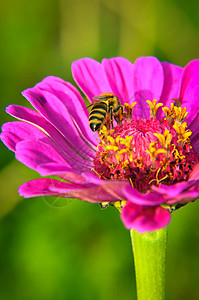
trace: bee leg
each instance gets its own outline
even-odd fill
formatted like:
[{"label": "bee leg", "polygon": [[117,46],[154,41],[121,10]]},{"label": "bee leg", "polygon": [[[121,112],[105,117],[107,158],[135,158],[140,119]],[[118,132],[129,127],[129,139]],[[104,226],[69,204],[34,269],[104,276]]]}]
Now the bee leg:
[{"label": "bee leg", "polygon": [[104,124],[109,131],[110,129],[110,125],[112,124],[111,121],[109,113]]},{"label": "bee leg", "polygon": [[112,130],[113,128],[113,109],[114,108],[110,107],[110,115]]},{"label": "bee leg", "polygon": [[123,111],[123,106],[119,105],[121,106],[118,106],[116,110],[114,112],[115,119],[117,123],[117,125],[121,125],[123,120],[124,110]]}]

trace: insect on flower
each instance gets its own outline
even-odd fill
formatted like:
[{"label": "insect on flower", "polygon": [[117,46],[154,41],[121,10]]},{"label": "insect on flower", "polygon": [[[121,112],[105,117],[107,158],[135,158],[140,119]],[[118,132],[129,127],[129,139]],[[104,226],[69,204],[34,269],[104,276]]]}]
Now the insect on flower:
[{"label": "insect on flower", "polygon": [[[199,60],[193,60],[183,68],[167,62],[160,62],[156,57],[140,57],[133,64],[122,56],[109,59],[105,59],[100,63],[90,58],[86,58],[75,61],[72,66],[73,76],[77,84],[91,103],[90,117],[83,99],[78,90],[71,84],[57,77],[51,76],[45,78],[35,86],[26,90],[22,93],[35,109],[28,108],[17,105],[11,105],[5,110],[19,121],[5,123],[2,127],[1,139],[8,148],[14,152],[17,159],[21,162],[44,177],[23,183],[19,189],[19,194],[25,197],[50,196],[72,198],[76,198],[93,203],[102,203],[102,207],[106,207],[107,203],[114,204],[121,212],[121,219],[128,230],[132,228],[140,232],[152,231],[167,226],[170,220],[172,211],[188,203],[196,200],[199,196],[199,64]],[[57,176],[52,179],[44,176]]]},{"label": "insect on flower", "polygon": [[[115,117],[117,116],[121,118],[120,114],[121,115],[123,111],[123,108],[118,97],[113,94],[109,93],[105,93],[99,95],[95,97],[93,97],[94,100],[98,100],[87,107],[92,106],[91,109],[89,116],[89,122],[90,128],[94,131],[100,130],[105,123],[111,123],[112,127],[113,127],[113,116]],[[109,126],[111,124],[106,124]]]}]

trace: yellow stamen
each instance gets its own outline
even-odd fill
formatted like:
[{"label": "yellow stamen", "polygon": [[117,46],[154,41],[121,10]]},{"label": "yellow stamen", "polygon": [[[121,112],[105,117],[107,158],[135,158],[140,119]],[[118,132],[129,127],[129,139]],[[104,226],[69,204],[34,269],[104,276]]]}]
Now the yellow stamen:
[{"label": "yellow stamen", "polygon": [[120,143],[126,146],[127,149],[131,149],[131,141],[133,138],[133,136],[125,136],[125,138],[120,138]]},{"label": "yellow stamen", "polygon": [[162,147],[167,150],[170,148],[172,139],[172,134],[169,133],[169,130],[165,130],[164,134],[162,134],[154,133],[154,134],[159,140]]},{"label": "yellow stamen", "polygon": [[107,179],[99,174],[98,173],[94,168],[90,169],[95,172],[98,176],[100,178]]},{"label": "yellow stamen", "polygon": [[191,130],[185,130],[187,126],[187,123],[186,122],[182,123],[175,122],[173,126],[173,127],[176,131],[178,135],[178,144],[180,141],[183,145],[184,143],[189,141],[189,137],[190,137],[192,133]]},{"label": "yellow stamen", "polygon": [[163,178],[159,179],[158,177],[161,170],[161,169],[160,167],[157,171],[156,175],[156,179],[152,179],[149,183],[150,184],[155,181],[157,182],[157,184],[158,186],[160,182],[164,180],[169,176],[167,175],[166,174]]},{"label": "yellow stamen", "polygon": [[107,150],[111,150],[115,151],[119,150],[119,147],[118,146],[110,145],[106,145],[105,148]]},{"label": "yellow stamen", "polygon": [[129,178],[130,183],[132,187],[134,187],[133,184],[132,180],[133,179]]},{"label": "yellow stamen", "polygon": [[151,118],[155,118],[156,116],[157,111],[159,107],[163,106],[163,104],[161,103],[156,104],[157,102],[156,98],[155,100],[154,98],[153,101],[147,100],[146,101],[148,104],[150,108],[150,116]]},{"label": "yellow stamen", "polygon": [[146,150],[147,154],[148,152],[151,158],[151,164],[153,169],[156,168],[156,158],[158,155],[158,154],[162,153],[162,154],[166,153],[165,154],[168,152],[164,149],[156,149],[157,143],[158,142],[152,142],[154,143],[150,143],[149,148],[149,150]]},{"label": "yellow stamen", "polygon": [[172,122],[174,117],[175,117],[175,114],[174,105],[175,107],[174,103],[171,103],[171,107],[170,109],[167,107],[163,107],[162,109],[165,114],[166,120],[168,120],[169,124],[170,123]]},{"label": "yellow stamen", "polygon": [[176,123],[181,124],[185,119],[188,115],[188,112],[186,111],[186,107],[183,108],[181,107],[174,106],[175,115],[174,119]]}]

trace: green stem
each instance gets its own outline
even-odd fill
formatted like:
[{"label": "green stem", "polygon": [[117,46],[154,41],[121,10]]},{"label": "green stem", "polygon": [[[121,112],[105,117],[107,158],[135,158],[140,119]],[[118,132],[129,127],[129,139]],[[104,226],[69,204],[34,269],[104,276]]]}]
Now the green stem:
[{"label": "green stem", "polygon": [[165,228],[152,232],[141,234],[134,230],[130,230],[134,257],[135,269],[136,275],[137,297],[138,300],[161,300],[165,299],[165,262],[166,256],[167,234],[167,228]]}]

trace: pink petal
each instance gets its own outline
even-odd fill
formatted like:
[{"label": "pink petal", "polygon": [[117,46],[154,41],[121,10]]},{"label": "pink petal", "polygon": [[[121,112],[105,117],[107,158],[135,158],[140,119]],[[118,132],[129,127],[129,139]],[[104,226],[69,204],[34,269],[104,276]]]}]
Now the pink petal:
[{"label": "pink petal", "polygon": [[199,112],[191,122],[189,125],[189,128],[192,132],[191,139],[193,140],[195,137],[199,132]]},{"label": "pink petal", "polygon": [[197,163],[194,167],[192,172],[191,173],[189,177],[189,181],[196,180],[198,180],[199,178],[199,163]]},{"label": "pink petal", "polygon": [[127,103],[131,101],[131,103],[134,96],[133,79],[133,64],[128,60],[122,57],[114,57],[116,58],[107,59],[103,59],[102,63],[105,69],[106,75],[106,77],[113,92],[120,100],[122,105],[123,104],[127,101]]},{"label": "pink petal", "polygon": [[182,75],[181,86],[180,95],[183,100],[184,96],[184,95],[188,86],[192,80],[197,78],[198,77],[199,67],[199,59],[197,59],[190,62],[185,66],[184,71]]},{"label": "pink petal", "polygon": [[124,224],[127,229],[134,229],[141,233],[143,233],[149,231],[153,231],[164,227],[167,226],[170,221],[170,215],[169,211],[159,206],[152,207],[144,206],[137,205],[130,202],[127,202],[127,203],[122,210],[121,217]]},{"label": "pink petal", "polygon": [[[78,127],[82,137],[87,143],[91,143],[91,148],[93,144],[97,145],[95,135],[90,129],[88,120],[89,114],[84,101],[78,90],[71,84],[57,77],[50,76],[45,78],[35,86],[42,90],[47,91],[56,96],[63,104],[67,110],[70,115],[69,121],[72,128],[76,123]],[[74,123],[70,121],[74,121]]]},{"label": "pink petal", "polygon": [[[181,82],[181,78],[183,70],[183,68],[169,63],[167,62],[162,62],[162,65],[164,73],[164,84],[162,93],[160,101],[165,106],[170,107],[171,102],[174,102],[173,99],[178,99],[180,86]],[[160,109],[159,108],[157,115],[158,118],[160,118],[164,117],[164,114],[162,110]]]},{"label": "pink petal", "polygon": [[[188,86],[184,95],[183,101],[182,103],[182,107],[186,107],[189,113],[186,119],[186,122],[189,124],[196,116],[199,112],[199,78],[192,79]],[[198,77],[199,75],[199,70],[198,72]]]},{"label": "pink petal", "polygon": [[153,193],[149,192],[145,194],[140,193],[137,189],[133,188],[129,182],[127,181],[102,180],[101,185],[106,191],[117,199],[120,200],[126,200],[138,205],[156,206],[159,204],[164,203],[165,200],[160,193]]},{"label": "pink petal", "polygon": [[61,164],[64,166],[68,167],[68,165],[64,160],[56,151],[52,146],[40,141],[26,140],[27,141],[22,141],[16,144],[16,158],[21,162],[30,168],[34,169],[34,170],[38,171],[38,166],[43,164],[50,163],[56,163]]},{"label": "pink petal", "polygon": [[187,108],[189,114],[186,120],[188,123],[193,120],[196,115],[199,111],[199,103],[198,105],[199,99],[199,60],[192,60],[184,69],[184,71],[182,75],[182,79],[181,88],[179,96],[182,102],[182,106]]},{"label": "pink petal", "polygon": [[85,201],[96,203],[105,202],[103,201],[108,201],[112,202],[116,200],[108,194],[99,186],[94,186],[90,188],[64,182],[53,179],[47,178],[42,178],[27,182],[21,185],[18,191],[20,195],[26,198],[40,196],[44,195],[45,196],[56,196],[70,198],[76,198],[81,199]]},{"label": "pink petal", "polygon": [[151,187],[153,191],[163,196],[165,203],[166,201],[166,199],[176,198],[179,194],[188,189],[193,183],[192,183],[188,181],[183,181],[185,182],[181,182],[168,186],[161,184],[158,187],[154,186]]},{"label": "pink petal", "polygon": [[98,62],[90,58],[84,58],[73,62],[72,67],[72,73],[75,80],[77,84],[82,90],[87,97],[91,102],[93,101],[93,97],[98,95],[102,93],[110,92],[111,94],[112,90],[110,86],[107,81],[104,70],[103,65]]},{"label": "pink petal", "polygon": [[150,114],[150,111],[146,100],[160,99],[162,93],[164,81],[164,77],[163,68],[160,62],[154,57],[140,57],[135,61],[134,66],[134,75],[133,80],[135,96],[135,100],[132,100],[138,102],[134,108],[134,116],[144,118],[148,118]]},{"label": "pink petal", "polygon": [[160,185],[159,187],[152,187],[153,190],[161,195],[164,200],[164,204],[165,203],[169,205],[172,205],[180,203],[187,203],[193,201],[199,197],[199,179],[195,180],[194,181],[194,177],[198,175],[198,166],[193,174],[193,178],[190,178],[189,181],[177,183],[171,186]]},{"label": "pink petal", "polygon": [[[88,147],[84,142],[81,148],[75,151],[64,136],[43,117],[37,112],[31,109],[15,105],[11,105],[7,107],[7,112],[13,116],[20,119],[30,123],[39,128],[46,136],[50,138],[54,146],[58,146],[56,150],[65,160],[65,161],[72,166],[77,163],[76,169],[79,168],[80,173],[85,167],[90,168],[94,167],[91,161],[93,160],[87,156],[87,151]],[[30,130],[30,135],[29,139],[32,139],[31,132]],[[94,157],[94,149],[92,157]]]},{"label": "pink petal", "polygon": [[72,170],[74,169],[66,166],[67,165],[50,162],[47,162],[49,163],[42,164],[37,167],[37,171],[43,176],[51,175],[55,175],[58,176],[68,182],[73,183],[79,184],[81,185],[88,184],[88,182],[83,176],[78,174],[79,173],[74,171],[76,170]]},{"label": "pink petal", "polygon": [[23,92],[23,95],[27,98],[34,108],[35,108],[62,134],[71,148],[78,152],[83,148],[87,148],[85,152],[92,156],[93,156],[93,150],[80,138],[79,133],[75,127],[73,122],[69,113],[61,101],[54,95],[46,91],[41,90],[37,88],[32,88]]},{"label": "pink petal", "polygon": [[197,133],[194,137],[194,139],[191,135],[191,144],[196,152],[199,153],[199,133]]},{"label": "pink petal", "polygon": [[35,127],[30,124],[17,121],[13,122],[10,122],[3,124],[2,129],[1,138],[4,143],[10,150],[15,151],[16,149],[16,144],[21,141],[29,139],[34,139],[35,141],[46,138],[45,134]]},{"label": "pink petal", "polygon": [[135,204],[142,205],[152,206],[156,206],[164,202],[163,196],[157,193],[148,192],[145,194],[140,193],[139,191],[135,189],[128,183],[128,184],[123,191],[123,193],[127,200]]}]

